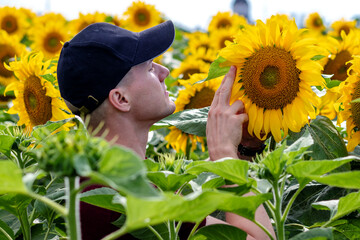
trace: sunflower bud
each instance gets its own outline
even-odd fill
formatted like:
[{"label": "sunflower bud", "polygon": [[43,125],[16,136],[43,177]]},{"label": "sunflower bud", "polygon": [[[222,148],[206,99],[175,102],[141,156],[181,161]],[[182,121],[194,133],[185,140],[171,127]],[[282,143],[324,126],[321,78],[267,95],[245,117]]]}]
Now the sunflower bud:
[{"label": "sunflower bud", "polygon": [[39,167],[48,172],[53,172],[61,176],[88,176],[93,171],[97,170],[97,162],[100,158],[102,153],[109,145],[104,139],[92,137],[88,136],[86,131],[76,130],[78,131],[62,131],[54,135],[49,136],[42,147],[34,150],[39,164]]}]

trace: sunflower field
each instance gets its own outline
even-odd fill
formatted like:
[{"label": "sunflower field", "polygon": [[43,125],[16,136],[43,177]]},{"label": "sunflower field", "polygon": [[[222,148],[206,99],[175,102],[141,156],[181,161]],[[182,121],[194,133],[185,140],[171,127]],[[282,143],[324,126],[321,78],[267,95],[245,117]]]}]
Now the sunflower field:
[{"label": "sunflower field", "polygon": [[[289,16],[274,13],[270,18],[250,23],[243,17],[231,12],[219,12],[213,16],[206,31],[189,31],[176,26],[175,40],[171,48],[154,60],[170,69],[170,74],[165,80],[167,88],[176,105],[175,113],[154,124],[150,129],[145,161],[127,148],[114,145],[97,134],[99,129],[87,129],[89,119],[73,115],[61,97],[57,81],[57,62],[63,44],[88,25],[97,22],[107,22],[136,32],[141,31],[167,20],[166,13],[159,12],[156,7],[141,1],[134,1],[123,14],[114,15],[98,12],[79,15],[77,19],[69,20],[57,12],[38,15],[26,8],[0,7],[0,240],[61,239],[81,240],[79,203],[82,202],[123,214],[113,223],[117,230],[101,239],[108,240],[122,238],[173,240],[180,239],[198,240],[213,239],[246,239],[248,234],[233,225],[218,224],[198,228],[208,214],[224,221],[225,212],[234,213],[253,222],[268,235],[268,239],[291,240],[314,239],[360,239],[360,110],[360,30],[357,21],[341,19],[327,26],[318,13],[309,14],[302,28]],[[249,117],[247,131],[265,143],[265,150],[250,160],[238,159],[224,159],[209,161],[206,137],[206,123],[211,102],[224,76],[233,64],[238,68],[229,103],[242,100]],[[264,206],[272,222],[275,236],[255,219],[255,213],[260,204]],[[192,222],[188,237],[180,238],[180,227]],[[102,186],[89,191],[82,190],[97,183]],[[223,188],[226,184],[234,187]]]}]

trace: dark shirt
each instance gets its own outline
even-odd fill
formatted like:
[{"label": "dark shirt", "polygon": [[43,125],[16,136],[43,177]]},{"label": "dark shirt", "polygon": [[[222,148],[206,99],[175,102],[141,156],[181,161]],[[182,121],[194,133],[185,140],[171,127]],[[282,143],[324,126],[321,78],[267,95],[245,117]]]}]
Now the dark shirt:
[{"label": "dark shirt", "polygon": [[[118,227],[112,224],[112,222],[116,221],[122,214],[110,210],[95,206],[84,202],[80,202],[80,221],[82,237],[82,240],[99,240],[109,234],[119,229]],[[191,231],[194,226],[194,223],[183,223],[180,228],[179,235],[180,240],[186,240]],[[129,234],[127,234],[117,239],[126,240],[134,240],[138,239]],[[95,188],[104,187],[100,185],[92,185],[86,188],[85,188],[83,192],[95,189]],[[206,218],[199,226],[199,228],[206,225]]]}]

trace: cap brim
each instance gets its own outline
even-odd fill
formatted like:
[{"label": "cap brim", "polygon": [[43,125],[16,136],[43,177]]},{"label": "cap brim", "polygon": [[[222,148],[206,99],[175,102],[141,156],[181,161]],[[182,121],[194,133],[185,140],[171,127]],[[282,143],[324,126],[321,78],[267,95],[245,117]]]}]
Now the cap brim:
[{"label": "cap brim", "polygon": [[137,52],[134,62],[135,65],[149,60],[157,57],[165,52],[172,44],[174,40],[175,36],[175,30],[173,22],[169,20],[153,27],[145,30],[139,33],[139,41],[138,45]]}]

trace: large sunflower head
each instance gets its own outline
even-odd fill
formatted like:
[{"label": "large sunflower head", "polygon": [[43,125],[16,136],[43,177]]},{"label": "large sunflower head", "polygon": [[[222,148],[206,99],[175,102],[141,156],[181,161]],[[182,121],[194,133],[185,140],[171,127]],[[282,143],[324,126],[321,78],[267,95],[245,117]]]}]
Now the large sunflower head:
[{"label": "large sunflower head", "polygon": [[27,22],[27,17],[24,13],[24,12],[14,7],[4,7],[0,8],[0,29],[1,29],[5,31],[10,35],[15,35],[19,37],[21,39],[30,25],[28,21]]},{"label": "large sunflower head", "polygon": [[11,82],[15,80],[15,76],[14,76],[13,72],[5,68],[4,64],[9,64],[9,62],[13,60],[16,56],[21,56],[22,53],[26,50],[25,46],[19,43],[19,39],[15,36],[9,36],[7,32],[2,30],[0,30],[0,84],[4,86],[8,85]]},{"label": "large sunflower head", "polygon": [[339,20],[332,23],[330,28],[334,29],[328,33],[330,35],[336,37],[342,37],[341,32],[344,32],[346,35],[349,34],[350,30],[355,30],[356,26],[356,20],[350,21],[348,21],[343,18]]},{"label": "large sunflower head", "polygon": [[[216,91],[221,83],[221,78],[212,79],[212,80],[199,83],[195,83],[205,78],[206,78],[206,74],[193,74],[189,80],[182,80],[178,82],[185,88],[180,90],[177,98],[175,102],[176,108],[175,112],[182,111],[188,109],[197,109],[205,107],[210,106]],[[203,152],[205,147],[204,144],[204,139],[200,137],[185,133],[175,127],[171,127],[170,132],[165,138],[172,147],[177,151],[182,150],[184,153],[186,150],[187,142],[190,141],[193,150],[197,147],[197,143],[201,143]]]},{"label": "large sunflower head", "polygon": [[305,21],[305,27],[312,30],[320,31],[320,32],[325,30],[326,27],[325,26],[323,20],[319,14],[320,13],[315,12],[310,14],[309,15]]},{"label": "large sunflower head", "polygon": [[155,7],[154,5],[146,4],[145,2],[139,1],[134,1],[131,6],[130,5],[126,11],[125,10],[124,17],[126,18],[125,23],[126,28],[132,31],[142,31],[146,29],[154,26],[162,22],[161,14]]},{"label": "large sunflower head", "polygon": [[69,26],[72,35],[75,35],[83,29],[89,25],[94,23],[101,22],[105,22],[106,18],[107,17],[105,13],[96,12],[92,14],[92,13],[85,14],[79,13],[79,17],[69,22]]},{"label": "large sunflower head", "polygon": [[[15,59],[15,61],[10,63],[7,68],[12,71],[13,71],[18,80],[11,83],[6,87],[5,92],[10,91],[14,91],[15,95],[15,99],[13,101],[13,105],[7,112],[11,114],[19,114],[18,126],[25,125],[27,131],[31,131],[34,126],[45,124],[48,121],[56,121],[72,117],[69,110],[60,95],[60,93],[56,84],[54,69],[51,65],[51,61],[49,60],[44,62],[43,54],[40,52],[38,53],[31,53],[22,55],[19,61]],[[46,79],[54,79],[53,82]]]},{"label": "large sunflower head", "polygon": [[348,139],[347,150],[352,152],[356,146],[360,143],[360,102],[351,102],[354,100],[360,98],[360,56],[354,56],[354,58],[350,61],[352,65],[349,69],[349,76],[345,82],[340,83],[340,88],[341,96],[336,103],[336,108],[339,112],[337,121],[339,125],[346,120],[347,141]]},{"label": "large sunflower head", "polygon": [[223,65],[237,65],[237,76],[232,90],[231,102],[240,99],[244,102],[245,108],[249,116],[248,132],[261,139],[265,139],[270,132],[277,142],[287,135],[288,129],[297,133],[308,122],[309,118],[315,118],[316,112],[314,106],[318,105],[319,99],[311,89],[312,85],[324,86],[324,80],[321,75],[322,66],[310,58],[319,54],[310,40],[300,38],[302,31],[298,29],[294,21],[283,22],[279,23],[273,19],[268,19],[265,25],[260,19],[256,25],[239,32],[235,37],[234,42],[220,51],[219,55],[228,61]]},{"label": "large sunflower head", "polygon": [[210,32],[211,33],[220,29],[228,29],[232,28],[239,29],[244,27],[247,25],[247,21],[245,17],[240,15],[229,12],[218,12],[217,14],[213,16],[209,24],[208,28],[208,32]]},{"label": "large sunflower head", "polygon": [[33,50],[38,51],[42,51],[46,58],[53,58],[58,56],[61,50],[62,46],[62,42],[69,40],[70,36],[69,32],[68,32],[64,21],[50,21],[44,24],[39,24],[34,27],[29,33],[29,38],[33,41],[31,46]]},{"label": "large sunflower head", "polygon": [[211,63],[205,63],[204,61],[200,60],[195,57],[191,55],[188,55],[181,63],[179,67],[174,69],[171,71],[171,75],[175,78],[179,78],[185,80],[189,79],[190,78],[192,74],[199,73],[205,73],[209,70],[210,64]]}]

